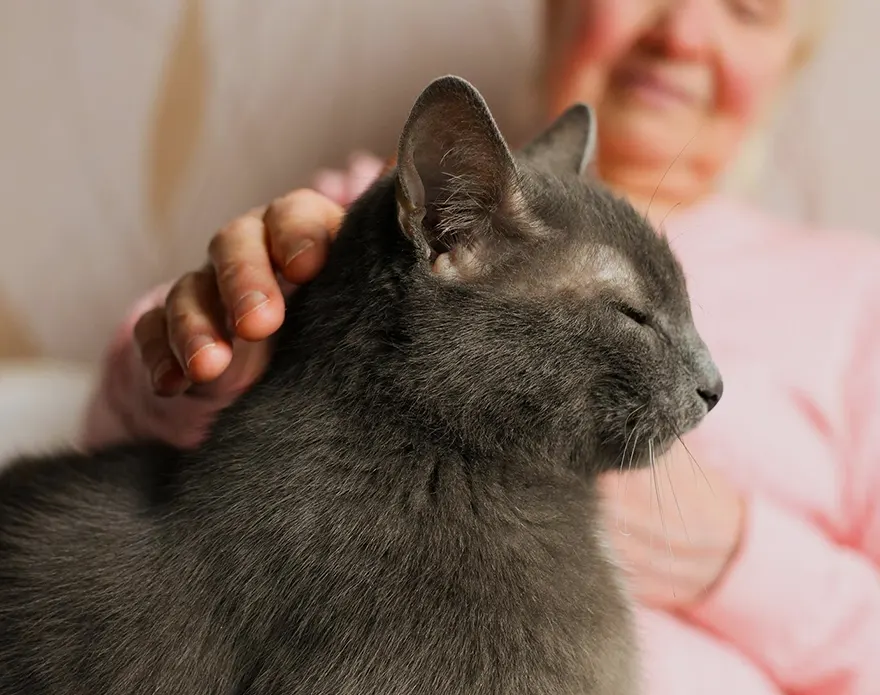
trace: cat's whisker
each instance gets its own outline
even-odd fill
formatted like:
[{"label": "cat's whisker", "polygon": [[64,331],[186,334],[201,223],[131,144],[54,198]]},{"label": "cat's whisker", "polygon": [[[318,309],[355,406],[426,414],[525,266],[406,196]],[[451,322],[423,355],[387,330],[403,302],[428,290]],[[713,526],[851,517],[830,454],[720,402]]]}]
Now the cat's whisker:
[{"label": "cat's whisker", "polygon": [[620,529],[620,510],[622,505],[620,504],[621,500],[621,481],[623,470],[624,462],[626,455],[627,448],[629,444],[629,436],[625,440],[624,446],[618,468],[620,475],[617,476],[616,503],[616,509],[617,513],[616,520],[616,525],[619,531]]},{"label": "cat's whisker", "polygon": [[[632,448],[630,452],[630,456],[627,468],[627,472],[632,472],[634,465],[634,461],[638,443],[639,435],[637,434]],[[638,408],[632,412],[634,413],[638,411],[647,407],[647,402]],[[637,425],[633,428],[636,433],[638,429],[638,422]]]},{"label": "cat's whisker", "polygon": [[648,442],[651,474],[651,482],[654,488],[658,506],[658,511],[669,561],[668,571],[670,576],[673,580],[672,591],[675,596],[674,576],[672,568],[675,559],[669,538],[669,533],[666,524],[665,517],[663,512],[662,499],[660,492],[660,487],[657,481],[656,474],[656,462],[653,445],[654,441],[653,439]]},{"label": "cat's whisker", "polygon": [[680,436],[676,435],[679,442],[685,450],[687,454],[690,467],[693,475],[694,483],[696,484],[698,480],[698,468],[695,464],[697,463],[694,458],[686,448]]},{"label": "cat's whisker", "polygon": [[676,437],[689,456],[693,468],[694,464],[712,493],[714,496],[715,492],[712,487],[711,483],[699,463],[690,451],[680,435],[676,434]]},{"label": "cat's whisker", "polygon": [[[630,453],[629,469],[631,472],[633,459],[639,440],[639,436],[640,436],[635,428],[636,436],[632,447]],[[627,520],[624,512],[624,526],[622,532],[625,535],[629,535],[627,528]],[[626,494],[629,480],[629,476],[625,476],[624,485],[624,497]],[[619,519],[618,521],[618,528],[619,526]],[[625,505],[624,510],[625,512]]]},{"label": "cat's whisker", "polygon": [[664,468],[669,484],[669,488],[673,498],[684,532],[687,541],[691,544],[691,540],[687,528],[683,513],[676,494],[669,467],[669,460],[666,456],[662,457]]},{"label": "cat's whisker", "polygon": [[[624,445],[621,455],[620,463],[618,467],[621,474],[618,478],[616,497],[618,515],[616,519],[616,525],[619,531],[624,535],[630,535],[626,528],[626,520],[624,517],[624,528],[621,530],[619,511],[625,505],[621,505],[621,478],[624,478],[623,485],[623,492],[625,496],[628,485],[628,478],[625,474],[624,464],[626,461],[627,450],[630,449],[630,457],[627,469],[631,470],[634,456],[638,440],[638,424],[634,425],[627,434],[627,429],[630,421],[637,413],[647,407],[647,402],[631,410],[624,422],[623,429],[625,437]],[[632,449],[629,448],[632,442]]]},{"label": "cat's whisker", "polygon": [[[640,436],[641,435],[637,434],[630,452],[630,456],[627,469],[627,473],[631,472],[633,469],[634,458]],[[628,475],[627,480],[628,482]]]},{"label": "cat's whisker", "polygon": [[[620,534],[626,537],[631,535],[627,528],[627,523],[625,511],[625,506],[621,504],[620,485],[618,481],[616,505],[616,511],[615,526]],[[623,525],[621,528],[621,518],[620,511],[622,507],[624,510],[623,521]]]},{"label": "cat's whisker", "polygon": [[673,211],[680,205],[681,205],[681,201],[678,201],[669,209],[661,220],[658,226],[658,231],[662,234],[660,235],[665,235],[666,231],[664,225],[666,220]]},{"label": "cat's whisker", "polygon": [[648,222],[649,212],[657,193],[666,177],[676,163],[699,134],[702,129],[702,124],[695,132],[670,163],[659,180],[645,210],[644,217],[645,222]]},{"label": "cat's whisker", "polygon": [[[647,404],[643,404],[635,408],[630,412],[624,422],[623,429],[625,439],[619,467],[622,472],[623,470],[623,465],[626,458],[627,449],[632,438],[637,430],[638,424],[636,424],[627,435],[627,429],[629,422],[634,415],[647,406]],[[631,455],[630,464],[630,468],[632,463],[632,457]]]}]

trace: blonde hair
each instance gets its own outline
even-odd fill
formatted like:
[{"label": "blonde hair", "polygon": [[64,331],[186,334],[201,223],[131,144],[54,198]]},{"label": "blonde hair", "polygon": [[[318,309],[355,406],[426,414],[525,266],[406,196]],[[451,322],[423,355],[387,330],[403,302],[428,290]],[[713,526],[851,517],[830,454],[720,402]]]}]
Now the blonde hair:
[{"label": "blonde hair", "polygon": [[835,11],[840,5],[840,1],[833,3],[829,0],[805,0],[801,6],[803,10],[803,16],[799,19],[800,25],[797,39],[792,58],[792,72],[797,73],[811,61],[828,32],[832,24]]}]

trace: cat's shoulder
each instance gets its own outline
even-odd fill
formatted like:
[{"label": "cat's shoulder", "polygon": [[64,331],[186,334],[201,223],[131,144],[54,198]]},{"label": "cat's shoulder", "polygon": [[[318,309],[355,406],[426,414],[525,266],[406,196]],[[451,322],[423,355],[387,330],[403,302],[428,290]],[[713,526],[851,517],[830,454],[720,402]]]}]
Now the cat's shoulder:
[{"label": "cat's shoulder", "polygon": [[83,498],[110,495],[116,492],[127,492],[136,497],[148,499],[160,497],[170,481],[176,480],[180,471],[181,451],[163,443],[128,443],[104,448],[94,452],[83,452],[71,448],[48,455],[29,454],[13,459],[0,470],[0,505],[43,502],[54,505],[59,498],[76,493]]}]

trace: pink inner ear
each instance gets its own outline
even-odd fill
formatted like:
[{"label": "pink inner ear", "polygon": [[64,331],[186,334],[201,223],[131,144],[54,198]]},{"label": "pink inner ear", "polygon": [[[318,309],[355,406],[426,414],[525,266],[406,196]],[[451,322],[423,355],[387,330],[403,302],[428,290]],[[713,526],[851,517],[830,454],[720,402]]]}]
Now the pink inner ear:
[{"label": "pink inner ear", "polygon": [[478,255],[481,247],[479,243],[475,247],[458,246],[454,247],[447,252],[438,255],[433,264],[432,271],[435,275],[451,280],[465,281],[476,277],[482,269],[482,265]]},{"label": "pink inner ear", "polygon": [[452,279],[456,279],[460,276],[458,271],[450,257],[451,252],[438,255],[432,266],[432,272],[436,275],[446,278]]},{"label": "pink inner ear", "polygon": [[[470,84],[459,78],[446,77],[436,80],[423,91],[413,108],[401,134],[398,162],[403,192],[416,207],[423,207],[436,213],[447,210],[460,211],[473,201],[483,208],[499,204],[505,192],[501,181],[515,177],[515,165],[511,154],[484,100]],[[428,222],[443,227],[443,221],[429,218]]]}]

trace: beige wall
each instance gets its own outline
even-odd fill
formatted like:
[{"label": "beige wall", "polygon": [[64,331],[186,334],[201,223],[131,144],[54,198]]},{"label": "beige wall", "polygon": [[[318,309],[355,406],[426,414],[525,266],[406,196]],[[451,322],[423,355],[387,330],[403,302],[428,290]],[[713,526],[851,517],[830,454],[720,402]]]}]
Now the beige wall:
[{"label": "beige wall", "polygon": [[[347,152],[358,146],[389,153],[411,101],[429,79],[447,71],[464,75],[483,89],[508,134],[519,134],[532,119],[538,8],[537,0],[208,0],[5,0],[0,3],[0,212],[0,357],[33,354],[79,359],[95,358],[125,307],[144,289],[200,261],[208,237],[227,217],[305,182],[317,166],[342,163]],[[824,223],[835,221],[877,229],[872,176],[879,160],[876,26],[880,25],[880,3],[856,0],[844,16],[829,54],[799,98],[797,113],[788,120],[763,194],[771,206]],[[854,59],[860,49],[870,58]]]},{"label": "beige wall", "polygon": [[817,59],[793,91],[778,127],[761,199],[770,207],[813,223],[880,232],[880,217],[877,213],[878,184],[877,174],[880,157],[880,43],[877,36],[880,25],[880,3],[875,0],[808,0],[826,2],[835,7],[834,21]]},{"label": "beige wall", "polygon": [[391,153],[404,116],[421,87],[440,72],[463,73],[483,88],[508,129],[516,130],[524,114],[517,103],[528,80],[530,31],[536,25],[532,0],[446,0],[442,3],[381,0],[99,0],[6,0],[0,3],[0,212],[0,356],[39,353],[71,358],[94,358],[128,303],[146,288],[200,261],[210,234],[230,216],[308,180],[319,164],[341,164],[349,151],[357,145]]}]

